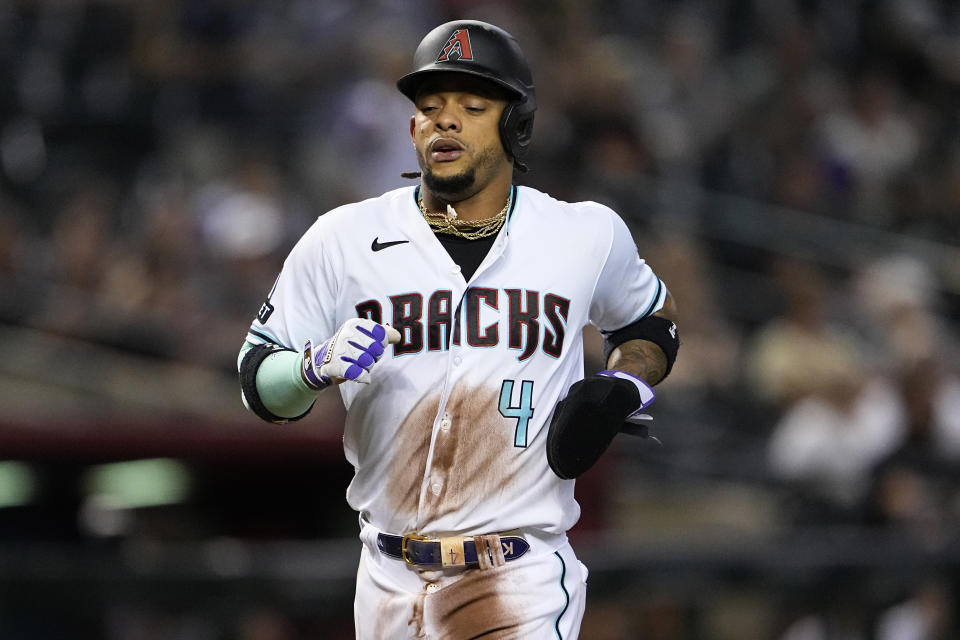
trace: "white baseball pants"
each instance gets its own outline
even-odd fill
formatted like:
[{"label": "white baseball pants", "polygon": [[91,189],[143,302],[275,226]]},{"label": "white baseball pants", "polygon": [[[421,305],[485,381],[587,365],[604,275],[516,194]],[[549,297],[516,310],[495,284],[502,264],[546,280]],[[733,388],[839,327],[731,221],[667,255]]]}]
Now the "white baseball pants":
[{"label": "white baseball pants", "polygon": [[377,529],[365,524],[360,535],[363,545],[358,572],[355,605],[356,640],[467,640],[474,637],[489,640],[575,640],[578,635],[585,607],[587,569],[576,557],[569,543],[565,539],[556,551],[535,542],[524,556],[499,566],[483,569],[478,568],[426,570],[382,554],[376,544]]}]

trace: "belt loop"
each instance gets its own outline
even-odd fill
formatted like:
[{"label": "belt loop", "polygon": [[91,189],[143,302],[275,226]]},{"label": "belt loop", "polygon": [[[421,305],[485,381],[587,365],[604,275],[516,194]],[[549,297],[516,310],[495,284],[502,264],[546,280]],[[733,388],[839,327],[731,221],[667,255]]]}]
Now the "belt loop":
[{"label": "belt loop", "polygon": [[505,555],[501,538],[499,534],[491,534],[486,536],[488,541],[488,547],[491,553],[491,559],[493,566],[503,566],[506,562]]},{"label": "belt loop", "polygon": [[500,536],[497,533],[474,537],[477,554],[478,563],[480,569],[487,569],[504,565],[506,560]]}]

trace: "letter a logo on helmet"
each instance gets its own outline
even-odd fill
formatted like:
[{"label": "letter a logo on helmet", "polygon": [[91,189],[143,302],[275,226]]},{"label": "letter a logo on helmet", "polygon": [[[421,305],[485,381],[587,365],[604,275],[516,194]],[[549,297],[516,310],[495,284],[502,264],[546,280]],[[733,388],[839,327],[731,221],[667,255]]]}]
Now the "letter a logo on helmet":
[{"label": "letter a logo on helmet", "polygon": [[436,60],[436,62],[445,62],[451,60],[451,54],[460,60],[473,60],[473,56],[468,29],[456,29],[447,41]]}]

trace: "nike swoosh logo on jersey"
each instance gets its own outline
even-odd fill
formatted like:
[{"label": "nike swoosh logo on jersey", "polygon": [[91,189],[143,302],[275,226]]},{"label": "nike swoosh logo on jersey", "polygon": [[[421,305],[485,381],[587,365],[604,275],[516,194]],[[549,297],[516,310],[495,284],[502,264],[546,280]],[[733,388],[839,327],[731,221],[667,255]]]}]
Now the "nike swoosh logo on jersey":
[{"label": "nike swoosh logo on jersey", "polygon": [[392,246],[409,242],[409,240],[405,240],[391,241],[380,243],[377,236],[373,241],[371,245],[372,251],[376,252],[381,250]]}]

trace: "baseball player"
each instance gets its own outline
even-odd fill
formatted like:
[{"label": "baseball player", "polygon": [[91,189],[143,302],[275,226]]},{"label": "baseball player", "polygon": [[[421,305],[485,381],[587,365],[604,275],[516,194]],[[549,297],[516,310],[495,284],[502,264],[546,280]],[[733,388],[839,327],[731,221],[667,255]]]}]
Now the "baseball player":
[{"label": "baseball player", "polygon": [[[293,248],[250,329],[238,362],[244,404],[262,419],[280,423],[304,417],[318,395],[336,386],[347,410],[343,451],[356,470],[346,498],[359,515],[362,546],[355,600],[356,636],[362,639],[452,638],[576,638],[584,610],[587,573],[565,537],[581,513],[574,497],[574,480],[597,460],[620,430],[629,430],[655,398],[652,387],[669,373],[679,346],[668,289],[639,256],[624,221],[607,207],[591,202],[567,203],[513,182],[530,144],[536,101],[531,71],[516,41],[502,29],[479,21],[457,21],[438,26],[423,39],[414,55],[413,70],[396,83],[414,105],[409,130],[420,169],[419,184],[334,209],[319,217]],[[604,335],[609,369],[583,379],[582,327],[592,322]]]}]

